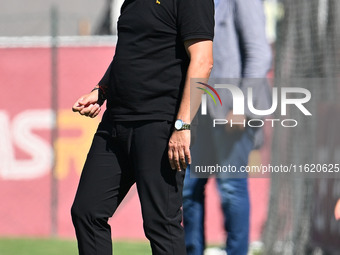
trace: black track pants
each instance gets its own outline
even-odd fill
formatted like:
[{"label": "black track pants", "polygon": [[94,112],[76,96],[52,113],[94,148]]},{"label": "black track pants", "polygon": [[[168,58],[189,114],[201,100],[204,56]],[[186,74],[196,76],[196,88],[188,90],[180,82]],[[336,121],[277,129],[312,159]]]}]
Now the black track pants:
[{"label": "black track pants", "polygon": [[178,172],[171,169],[169,163],[167,153],[168,142],[171,132],[171,124],[166,121],[147,121],[110,123],[110,121],[102,121],[96,133],[83,170],[74,203],[71,210],[72,218],[78,241],[79,255],[112,255],[111,231],[107,220],[112,216],[132,185],[136,182],[141,205],[145,235],[150,241],[153,255],[185,255],[184,232],[181,225],[182,215],[181,209],[182,201],[182,190],[184,171]]}]

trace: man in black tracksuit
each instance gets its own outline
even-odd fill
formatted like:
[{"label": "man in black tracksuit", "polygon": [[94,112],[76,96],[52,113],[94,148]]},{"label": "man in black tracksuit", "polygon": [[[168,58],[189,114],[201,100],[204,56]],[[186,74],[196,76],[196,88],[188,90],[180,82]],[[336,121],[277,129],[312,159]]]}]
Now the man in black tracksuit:
[{"label": "man in black tracksuit", "polygon": [[85,116],[94,117],[100,112],[103,101],[107,99],[107,109],[95,135],[83,170],[74,203],[71,211],[78,241],[79,254],[87,254],[112,255],[112,248],[110,227],[107,223],[132,185],[136,183],[141,204],[145,235],[150,241],[153,254],[180,255],[185,254],[184,233],[181,223],[182,188],[185,168],[190,161],[190,78],[208,78],[212,67],[212,43],[214,27],[214,4],[212,0],[125,0],[118,23],[118,39],[115,56],[104,76],[91,93],[81,96],[73,106],[73,110]]}]

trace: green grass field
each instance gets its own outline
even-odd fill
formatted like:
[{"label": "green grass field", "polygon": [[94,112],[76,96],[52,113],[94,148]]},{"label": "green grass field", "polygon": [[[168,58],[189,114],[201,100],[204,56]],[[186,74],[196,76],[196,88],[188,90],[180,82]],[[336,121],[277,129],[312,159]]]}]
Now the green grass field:
[{"label": "green grass field", "polygon": [[[44,239],[22,238],[0,238],[0,255],[77,255],[77,244],[75,240],[55,239]],[[113,246],[114,255],[151,255],[151,250],[148,242],[124,241],[114,241]],[[248,255],[261,255],[261,249],[255,245],[250,245],[250,250]],[[219,247],[217,244],[215,247]]]},{"label": "green grass field", "polygon": [[[45,239],[11,238],[0,238],[0,255],[74,255],[78,254],[76,241],[71,240],[55,239]],[[151,250],[147,242],[118,241],[113,243],[114,255],[151,255]]]}]

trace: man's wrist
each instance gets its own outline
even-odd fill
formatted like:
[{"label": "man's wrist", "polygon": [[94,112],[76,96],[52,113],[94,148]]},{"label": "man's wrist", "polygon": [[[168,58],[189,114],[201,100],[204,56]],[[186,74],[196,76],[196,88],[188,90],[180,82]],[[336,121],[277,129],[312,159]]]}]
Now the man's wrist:
[{"label": "man's wrist", "polygon": [[190,123],[184,122],[183,120],[179,119],[177,119],[174,124],[174,127],[176,131],[186,130],[190,130]]},{"label": "man's wrist", "polygon": [[91,93],[97,90],[98,90],[98,99],[97,103],[100,105],[101,105],[105,102],[106,98],[106,92],[104,88],[102,87],[104,86],[96,85],[91,91]]}]

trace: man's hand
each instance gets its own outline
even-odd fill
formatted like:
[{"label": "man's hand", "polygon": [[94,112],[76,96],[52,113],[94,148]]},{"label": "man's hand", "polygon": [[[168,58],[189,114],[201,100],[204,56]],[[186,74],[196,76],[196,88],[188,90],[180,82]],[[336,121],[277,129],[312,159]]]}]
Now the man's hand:
[{"label": "man's hand", "polygon": [[191,158],[189,146],[190,146],[190,130],[182,130],[180,131],[174,131],[169,141],[168,155],[170,164],[172,169],[178,171],[185,170],[188,164],[186,163],[191,164]]},{"label": "man's hand", "polygon": [[[247,122],[246,121],[246,116],[244,115],[234,115],[232,111],[229,111],[226,117],[226,119],[228,122],[226,126],[226,131],[229,133],[243,132],[245,128],[245,126],[243,123]],[[231,128],[231,120],[233,124]],[[240,122],[241,124],[239,124]]]},{"label": "man's hand", "polygon": [[74,112],[78,112],[82,115],[84,115],[93,118],[97,116],[100,113],[101,109],[100,105],[98,103],[98,90],[94,90],[94,91],[79,98],[73,106],[72,109]]}]

